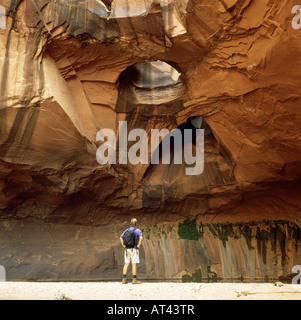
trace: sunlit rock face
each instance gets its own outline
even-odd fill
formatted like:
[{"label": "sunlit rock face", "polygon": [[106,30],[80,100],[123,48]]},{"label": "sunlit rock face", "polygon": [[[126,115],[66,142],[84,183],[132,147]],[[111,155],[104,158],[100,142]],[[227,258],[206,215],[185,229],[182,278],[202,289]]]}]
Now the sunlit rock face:
[{"label": "sunlit rock face", "polygon": [[[134,1],[116,0],[112,1],[40,0],[3,0],[0,4],[0,197],[0,262],[6,269],[8,279],[108,279],[120,277],[124,257],[118,238],[132,216],[137,217],[145,238],[139,271],[142,278],[179,278],[200,268],[204,278],[222,278],[269,279],[289,275],[293,265],[300,264],[300,192],[301,138],[300,96],[301,76],[299,30],[292,27],[292,1],[242,1],[194,0]],[[111,129],[119,140],[119,121],[127,121],[127,130],[142,129],[150,136],[153,129],[204,130],[204,171],[199,175],[185,175],[186,163],[178,164],[172,160],[181,149],[170,148],[171,164],[99,164],[96,160],[96,152],[101,143],[95,139],[100,129]],[[195,151],[197,146],[192,141],[191,148]]]},{"label": "sunlit rock face", "polygon": [[180,73],[168,63],[160,61],[153,61],[151,62],[141,62],[131,66],[121,73],[119,80],[119,97],[117,105],[117,109],[122,106],[128,110],[135,109],[135,106],[139,105],[150,105],[152,109],[157,105],[167,104],[170,102],[180,102],[184,92],[184,88]]}]

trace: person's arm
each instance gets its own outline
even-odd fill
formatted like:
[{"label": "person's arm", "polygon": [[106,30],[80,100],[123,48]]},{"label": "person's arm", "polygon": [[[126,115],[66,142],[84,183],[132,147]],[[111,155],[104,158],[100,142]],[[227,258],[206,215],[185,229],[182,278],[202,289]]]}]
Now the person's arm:
[{"label": "person's arm", "polygon": [[123,248],[127,247],[124,245],[123,238],[121,236],[120,239],[121,244],[123,247]]},{"label": "person's arm", "polygon": [[137,247],[139,250],[141,246],[142,245],[143,237],[141,236],[139,237],[139,241]]}]

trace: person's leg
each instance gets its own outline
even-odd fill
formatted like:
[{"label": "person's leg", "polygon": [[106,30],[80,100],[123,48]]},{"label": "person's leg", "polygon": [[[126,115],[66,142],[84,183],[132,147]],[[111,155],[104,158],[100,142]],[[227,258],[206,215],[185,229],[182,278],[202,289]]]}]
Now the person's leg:
[{"label": "person's leg", "polygon": [[123,269],[123,275],[125,275],[126,277],[130,263],[125,263]]},{"label": "person's leg", "polygon": [[127,284],[127,274],[129,266],[130,263],[125,262],[127,263],[124,264],[123,271],[123,275],[122,284]]},{"label": "person's leg", "polygon": [[132,274],[135,279],[137,276],[137,264],[136,263],[132,263]]},{"label": "person's leg", "polygon": [[132,283],[135,284],[141,284],[141,281],[138,281],[137,278],[137,263],[132,263],[132,270],[133,278]]},{"label": "person's leg", "polygon": [[131,283],[136,284],[141,284],[141,281],[138,281],[137,278],[137,264],[140,263],[139,255],[139,251],[138,249],[134,249],[134,255],[132,261],[132,266],[133,282]]},{"label": "person's leg", "polygon": [[123,275],[122,284],[126,284],[127,282],[127,278],[126,278],[128,270],[130,263],[130,259],[129,255],[127,251],[127,249],[125,249],[124,254],[124,260]]}]

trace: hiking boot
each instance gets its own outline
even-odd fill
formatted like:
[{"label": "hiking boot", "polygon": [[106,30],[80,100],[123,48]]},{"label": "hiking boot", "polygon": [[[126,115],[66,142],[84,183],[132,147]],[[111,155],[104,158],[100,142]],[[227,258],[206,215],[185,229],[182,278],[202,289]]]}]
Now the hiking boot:
[{"label": "hiking boot", "polygon": [[132,284],[141,284],[142,282],[138,280],[136,279],[138,278],[134,278],[132,281]]},{"label": "hiking boot", "polygon": [[127,284],[128,283],[126,278],[123,278],[122,280],[122,284]]}]

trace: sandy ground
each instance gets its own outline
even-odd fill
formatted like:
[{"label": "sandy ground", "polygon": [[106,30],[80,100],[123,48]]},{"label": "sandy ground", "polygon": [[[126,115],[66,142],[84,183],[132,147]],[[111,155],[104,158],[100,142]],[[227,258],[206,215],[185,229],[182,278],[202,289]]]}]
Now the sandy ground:
[{"label": "sandy ground", "polygon": [[285,284],[279,288],[272,283],[268,284],[248,283],[197,283],[147,282],[137,285],[130,284],[123,285],[118,282],[6,282],[0,284],[0,299],[3,300],[65,300],[71,299],[75,300],[176,300],[259,300],[301,300],[301,286],[294,287],[290,284]]}]

